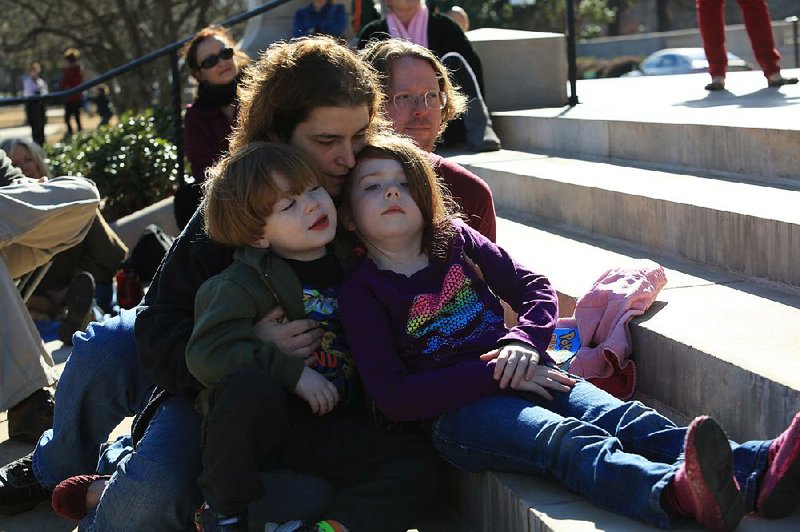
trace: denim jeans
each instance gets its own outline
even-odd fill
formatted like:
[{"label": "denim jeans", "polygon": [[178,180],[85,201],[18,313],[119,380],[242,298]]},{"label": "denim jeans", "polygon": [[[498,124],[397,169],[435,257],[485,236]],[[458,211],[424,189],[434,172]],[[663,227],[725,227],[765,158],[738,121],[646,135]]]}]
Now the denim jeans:
[{"label": "denim jeans", "polygon": [[[200,419],[189,400],[175,397],[165,401],[155,413],[135,451],[131,447],[129,437],[123,436],[109,446],[105,445],[111,431],[125,418],[140,413],[154,387],[142,370],[136,351],[134,332],[135,310],[123,310],[119,316],[100,323],[91,323],[86,332],[73,336],[73,351],[66,364],[57,388],[53,428],[42,435],[34,451],[33,462],[34,474],[41,484],[50,489],[69,476],[96,473],[112,475],[99,504],[80,524],[80,530],[138,531],[143,530],[183,530],[191,527],[193,514],[203,500],[196,482],[201,468],[200,441]],[[330,486],[319,479],[287,472],[273,473],[263,474],[270,500],[260,502],[254,513],[263,520],[284,521],[322,513],[332,495]]]},{"label": "denim jeans", "polygon": [[[664,528],[673,527],[679,521],[660,506],[661,491],[670,482],[683,458],[683,446],[686,430],[637,401],[623,402],[579,378],[576,386],[568,393],[554,393],[553,402],[533,396],[504,395],[488,398],[439,417],[434,424],[432,434],[434,444],[445,459],[457,466],[470,471],[491,470],[538,475],[556,479],[569,489],[586,497],[592,502],[611,511]],[[735,473],[749,509],[754,509],[757,481],[765,470],[769,441],[755,441],[739,445],[731,441]]]}]

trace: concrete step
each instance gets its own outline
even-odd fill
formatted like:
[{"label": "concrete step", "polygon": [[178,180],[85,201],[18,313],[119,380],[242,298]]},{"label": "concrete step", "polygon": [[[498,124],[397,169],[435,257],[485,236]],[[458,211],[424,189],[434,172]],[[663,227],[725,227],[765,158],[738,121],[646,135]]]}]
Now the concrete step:
[{"label": "concrete step", "polygon": [[637,389],[639,393],[671,407],[688,418],[707,413],[718,419],[730,436],[737,441],[775,437],[800,408],[800,352],[796,349],[800,339],[800,291],[774,284],[752,281],[745,277],[707,268],[673,257],[646,253],[627,244],[559,228],[538,226],[523,214],[500,211],[516,221],[501,218],[498,222],[498,242],[516,258],[536,271],[547,275],[568,304],[588,291],[594,281],[609,268],[625,265],[638,258],[650,258],[665,267],[668,282],[648,312],[632,322],[633,359],[637,366]]},{"label": "concrete step", "polygon": [[549,224],[563,224],[585,231],[627,241],[639,247],[660,253],[668,253],[731,271],[795,286],[800,286],[800,194],[800,183],[790,184],[783,180],[759,184],[644,168],[601,160],[570,159],[544,154],[504,150],[492,153],[455,155],[452,159],[484,178],[492,189],[497,207],[514,210]]},{"label": "concrete step", "polygon": [[[567,306],[579,298],[606,269],[649,257],[664,266],[669,281],[649,311],[630,324],[638,373],[636,397],[682,425],[695,416],[706,412],[719,420],[731,438],[737,441],[772,438],[782,431],[800,407],[800,353],[795,349],[800,338],[800,292],[703,267],[674,257],[648,255],[625,243],[558,228],[536,225],[520,213],[501,209],[498,224],[498,243],[534,270],[548,275]],[[453,471],[452,492],[461,515],[475,530],[505,532],[597,530],[627,531],[656,529],[599,508],[552,481],[521,475],[491,472],[477,474]],[[787,531],[800,529],[800,508],[787,518],[772,522],[748,515],[737,530],[748,531]],[[702,530],[692,521],[679,528],[686,530]]]},{"label": "concrete step", "polygon": [[[578,82],[578,95],[582,104],[572,108],[566,107],[497,112],[492,115],[495,128],[507,149],[534,151],[545,150],[578,157],[591,156],[659,164],[746,176],[750,178],[783,178],[800,181],[800,119],[800,86],[790,86],[769,90],[761,72],[729,72],[725,92],[709,93],[702,88],[708,80],[706,74],[587,80]],[[798,71],[786,70],[786,75],[798,75]]]}]

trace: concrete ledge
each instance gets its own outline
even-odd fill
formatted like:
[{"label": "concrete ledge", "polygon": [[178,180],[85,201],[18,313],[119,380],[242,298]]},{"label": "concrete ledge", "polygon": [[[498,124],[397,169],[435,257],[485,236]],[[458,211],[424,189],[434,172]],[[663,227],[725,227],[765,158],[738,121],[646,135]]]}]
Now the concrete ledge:
[{"label": "concrete ledge", "polygon": [[618,164],[564,158],[532,153],[502,151],[494,153],[452,157],[490,183],[497,207],[509,209],[550,224],[565,224],[580,230],[620,239],[652,251],[672,254],[731,271],[800,287],[800,251],[795,244],[800,238],[800,191],[640,168]]},{"label": "concrete ledge", "polygon": [[156,224],[169,235],[177,236],[179,232],[174,216],[173,203],[173,197],[171,196],[156,203],[129,215],[121,218],[110,224],[129,249],[133,247],[144,229],[151,224]]},{"label": "concrete ledge", "polygon": [[[631,246],[616,241],[553,227],[534,226],[500,219],[498,225],[498,242],[516,258],[536,271],[546,274],[557,289],[571,299],[579,298],[605,270],[646,256],[665,266],[668,283],[650,310],[632,323],[633,359],[637,365],[637,391],[671,407],[689,418],[705,413],[715,417],[736,441],[776,437],[800,409],[800,356],[796,347],[800,341],[800,292],[756,283],[741,277],[662,255],[649,256]],[[517,220],[525,219],[523,214],[505,212]]]},{"label": "concrete ledge", "polygon": [[467,32],[467,36],[481,59],[483,68],[486,93],[485,98],[489,109],[493,111],[545,107],[553,107],[565,105],[567,101],[566,88],[567,77],[566,42],[563,34],[489,28],[482,28]]}]

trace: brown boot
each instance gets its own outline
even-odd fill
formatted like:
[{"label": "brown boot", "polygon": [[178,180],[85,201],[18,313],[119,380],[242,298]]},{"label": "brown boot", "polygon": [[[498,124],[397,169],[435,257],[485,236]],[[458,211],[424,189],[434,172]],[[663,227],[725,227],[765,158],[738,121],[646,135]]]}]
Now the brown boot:
[{"label": "brown boot", "polygon": [[9,439],[30,443],[36,443],[44,431],[52,427],[54,407],[54,399],[49,390],[40,389],[7,411]]}]

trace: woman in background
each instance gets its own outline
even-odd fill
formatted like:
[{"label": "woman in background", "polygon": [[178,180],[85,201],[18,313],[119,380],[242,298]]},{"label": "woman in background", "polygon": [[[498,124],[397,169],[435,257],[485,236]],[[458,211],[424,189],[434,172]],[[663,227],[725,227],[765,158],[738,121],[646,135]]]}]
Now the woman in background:
[{"label": "woman in background", "polygon": [[237,49],[234,40],[227,30],[219,26],[209,26],[199,31],[184,49],[184,57],[191,74],[198,83],[195,100],[187,109],[184,120],[184,133],[185,153],[191,165],[194,183],[181,183],[175,197],[174,207],[177,224],[180,230],[186,225],[199,204],[201,197],[200,185],[205,179],[205,171],[224,153],[228,151],[228,136],[232,129],[237,110],[236,95],[239,76],[243,66],[249,62],[248,56]]}]

